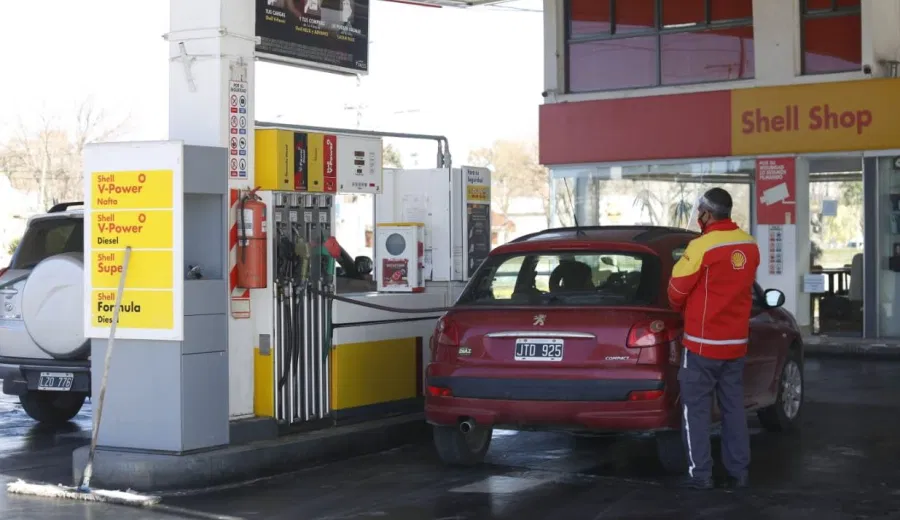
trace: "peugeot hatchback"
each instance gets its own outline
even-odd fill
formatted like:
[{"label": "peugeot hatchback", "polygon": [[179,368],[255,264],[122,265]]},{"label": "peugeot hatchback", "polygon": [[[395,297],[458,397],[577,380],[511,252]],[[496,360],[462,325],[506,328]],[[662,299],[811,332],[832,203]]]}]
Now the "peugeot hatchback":
[{"label": "peugeot hatchback", "polygon": [[[556,229],[525,236],[494,250],[478,269],[452,309],[439,320],[431,341],[431,360],[426,370],[426,418],[433,427],[435,447],[446,463],[468,465],[481,462],[489,448],[493,429],[565,431],[580,435],[605,434],[654,434],[661,464],[672,473],[687,469],[680,435],[681,419],[677,373],[681,355],[682,317],[668,307],[666,288],[674,265],[696,233],[674,228],[624,226]],[[793,316],[781,307],[785,297],[779,290],[754,287],[750,337],[744,378],[746,410],[757,413],[763,425],[772,432],[790,429],[798,422],[803,396],[803,355],[801,335]]]}]

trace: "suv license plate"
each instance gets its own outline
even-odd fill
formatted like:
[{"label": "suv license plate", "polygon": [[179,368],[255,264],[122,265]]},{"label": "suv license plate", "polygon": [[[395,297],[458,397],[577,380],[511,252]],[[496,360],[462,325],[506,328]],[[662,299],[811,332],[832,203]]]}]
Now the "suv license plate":
[{"label": "suv license plate", "polygon": [[66,392],[71,390],[74,379],[74,373],[68,373],[41,372],[38,385],[38,390],[47,391],[59,391]]},{"label": "suv license plate", "polygon": [[516,340],[514,360],[519,361],[536,361],[557,362],[562,361],[564,350],[564,343],[562,339],[550,339],[542,338],[538,339],[526,338]]}]

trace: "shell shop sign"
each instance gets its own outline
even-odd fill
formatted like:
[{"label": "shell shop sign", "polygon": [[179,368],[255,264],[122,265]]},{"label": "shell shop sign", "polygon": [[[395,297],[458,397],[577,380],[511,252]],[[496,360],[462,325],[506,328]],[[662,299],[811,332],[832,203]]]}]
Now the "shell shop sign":
[{"label": "shell shop sign", "polygon": [[732,155],[858,151],[900,148],[900,82],[892,79],[872,80],[736,90],[732,91]]}]

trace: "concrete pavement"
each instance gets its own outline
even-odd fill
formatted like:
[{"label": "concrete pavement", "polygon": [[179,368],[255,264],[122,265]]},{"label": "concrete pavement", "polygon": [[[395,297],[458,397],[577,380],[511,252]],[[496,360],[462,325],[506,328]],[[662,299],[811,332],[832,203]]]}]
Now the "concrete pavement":
[{"label": "concrete pavement", "polygon": [[[807,400],[800,433],[780,436],[756,431],[753,438],[752,489],[742,493],[678,491],[658,469],[650,443],[638,440],[578,442],[562,435],[497,432],[487,465],[469,470],[441,466],[429,445],[416,445],[316,467],[248,484],[186,496],[167,496],[163,503],[180,510],[144,511],[104,505],[62,503],[0,495],[0,518],[135,519],[197,518],[199,513],[249,519],[461,519],[654,519],[658,518],[801,519],[900,519],[900,474],[895,463],[900,452],[900,364],[883,360],[811,359],[807,360]],[[73,434],[45,434],[10,455],[0,451],[0,472],[7,475],[54,474],[52,461],[59,458],[60,474],[65,476],[69,459],[53,454],[71,451]],[[27,452],[38,456],[29,466]]]}]

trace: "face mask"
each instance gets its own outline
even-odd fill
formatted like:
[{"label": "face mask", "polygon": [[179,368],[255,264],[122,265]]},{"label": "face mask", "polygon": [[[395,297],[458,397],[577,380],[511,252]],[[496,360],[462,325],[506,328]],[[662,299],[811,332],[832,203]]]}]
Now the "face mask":
[{"label": "face mask", "polygon": [[698,220],[697,220],[699,228],[701,232],[705,232],[707,225],[708,219],[704,219],[704,216],[708,214],[704,212],[700,214]]}]

